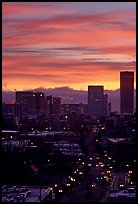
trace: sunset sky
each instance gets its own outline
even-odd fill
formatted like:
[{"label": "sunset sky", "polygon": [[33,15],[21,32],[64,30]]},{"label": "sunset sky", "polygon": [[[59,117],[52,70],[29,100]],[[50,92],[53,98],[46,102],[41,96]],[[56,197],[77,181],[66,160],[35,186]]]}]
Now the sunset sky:
[{"label": "sunset sky", "polygon": [[119,88],[120,71],[136,71],[136,3],[134,2],[88,2],[44,2],[3,2],[2,5],[2,86],[3,90],[19,90],[32,89],[40,87],[47,88],[64,87],[64,86],[72,88],[76,90],[87,90],[89,85],[104,85],[105,90],[114,90]]}]

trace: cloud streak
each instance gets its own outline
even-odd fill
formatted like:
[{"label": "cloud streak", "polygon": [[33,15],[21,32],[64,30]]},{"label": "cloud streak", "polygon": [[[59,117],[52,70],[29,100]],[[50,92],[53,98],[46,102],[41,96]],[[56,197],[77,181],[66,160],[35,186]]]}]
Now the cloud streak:
[{"label": "cloud streak", "polygon": [[41,85],[46,88],[60,86],[68,86],[78,90],[82,89],[86,90],[89,84],[103,84],[107,90],[110,88],[115,89],[119,88],[119,72],[124,70],[130,70],[135,72],[136,50],[136,18],[135,3],[131,2],[122,3],[116,2],[105,3],[87,2],[32,2],[2,2],[2,75],[3,89],[6,90],[12,90],[15,88],[22,90],[25,88],[35,88]]}]

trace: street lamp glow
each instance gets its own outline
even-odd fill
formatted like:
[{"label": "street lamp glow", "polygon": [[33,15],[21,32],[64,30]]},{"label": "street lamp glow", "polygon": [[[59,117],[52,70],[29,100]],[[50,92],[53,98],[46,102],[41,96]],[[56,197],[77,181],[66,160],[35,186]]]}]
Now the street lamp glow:
[{"label": "street lamp glow", "polygon": [[84,174],[82,173],[84,172],[79,172],[80,175]]},{"label": "street lamp glow", "polygon": [[88,164],[88,166],[92,166],[92,164]]},{"label": "street lamp glow", "polygon": [[131,171],[127,172],[131,174],[133,172]]}]

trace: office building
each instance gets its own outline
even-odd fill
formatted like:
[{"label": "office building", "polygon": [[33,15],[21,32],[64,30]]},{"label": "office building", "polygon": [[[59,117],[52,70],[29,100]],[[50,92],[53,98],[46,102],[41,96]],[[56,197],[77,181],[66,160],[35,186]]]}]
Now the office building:
[{"label": "office building", "polygon": [[44,93],[40,92],[35,93],[33,94],[34,100],[34,109],[36,116],[45,116],[45,107],[46,109],[45,104],[45,97]]},{"label": "office building", "polygon": [[33,116],[31,115],[34,115],[34,101],[33,94],[34,94],[33,92],[17,91],[16,94],[16,102],[17,102],[21,105],[21,109],[22,117],[21,115],[22,119],[28,118]]},{"label": "office building", "polygon": [[133,114],[134,102],[134,72],[124,71],[126,72],[120,72],[120,110],[121,114]]},{"label": "office building", "polygon": [[107,116],[110,116],[111,112],[111,102],[109,102],[107,106]]},{"label": "office building", "polygon": [[51,95],[50,95],[46,97],[46,118],[50,118],[52,114],[52,109],[53,99]]},{"label": "office building", "polygon": [[103,97],[103,116],[106,117],[107,117],[108,113],[108,99],[107,94],[104,94]]},{"label": "office building", "polygon": [[57,115],[61,113],[61,98],[59,97],[53,97],[53,109],[52,113],[54,114],[58,114]]},{"label": "office building", "polygon": [[107,96],[104,96],[104,87],[102,86],[88,86],[88,107],[89,115],[94,119],[98,119],[105,116],[106,114],[107,116]]},{"label": "office building", "polygon": [[108,138],[107,143],[107,152],[110,157],[114,160],[116,161],[116,165],[119,164],[121,168],[121,166],[125,165],[124,164],[130,163],[133,160],[131,159],[136,157],[136,146],[134,142],[134,141],[127,139],[129,138],[126,138],[122,137],[124,138],[118,137],[120,138],[114,137],[116,138]]},{"label": "office building", "polygon": [[20,105],[19,103],[11,102],[3,102],[2,105],[2,115],[4,119],[9,120],[13,120],[13,122],[18,123],[20,120],[21,114],[21,110]]},{"label": "office building", "polygon": [[61,114],[67,114],[65,115],[70,114],[84,114],[84,106],[86,106],[86,104],[78,103],[80,104],[62,104],[61,107]]},{"label": "office building", "polygon": [[22,119],[29,118],[37,118],[39,116],[45,116],[45,98],[44,93],[40,92],[35,92],[37,93],[26,91],[27,92],[23,91],[17,91],[16,94],[16,102],[17,102],[21,105]]},{"label": "office building", "polygon": [[13,115],[20,117],[20,104],[15,102],[3,102],[2,105],[2,115],[10,115],[8,116]]}]

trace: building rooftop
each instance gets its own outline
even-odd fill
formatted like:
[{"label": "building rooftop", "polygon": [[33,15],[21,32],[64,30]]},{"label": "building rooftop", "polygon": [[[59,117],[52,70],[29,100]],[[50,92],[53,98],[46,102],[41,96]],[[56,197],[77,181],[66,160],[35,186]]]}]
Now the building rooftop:
[{"label": "building rooftop", "polygon": [[[40,202],[40,187],[38,186],[16,186],[10,185],[6,185],[2,187],[2,202]],[[44,187],[41,187],[41,200],[43,200],[50,192],[50,187],[46,186],[42,186]]]},{"label": "building rooftop", "polygon": [[130,192],[127,190],[119,190],[121,191],[113,192],[109,192],[108,197],[122,197],[120,196],[127,197],[131,197],[135,198],[136,197],[136,193],[134,192]]},{"label": "building rooftop", "polygon": [[2,130],[2,133],[18,133],[20,131],[8,130]]},{"label": "building rooftop", "polygon": [[72,136],[78,135],[76,133],[69,131],[33,131],[26,134],[29,136],[42,136],[53,135],[57,135],[55,134],[60,135],[58,134],[63,135],[74,135]]},{"label": "building rooftop", "polygon": [[108,138],[108,140],[115,143],[119,142],[124,141],[127,139],[125,138]]}]

